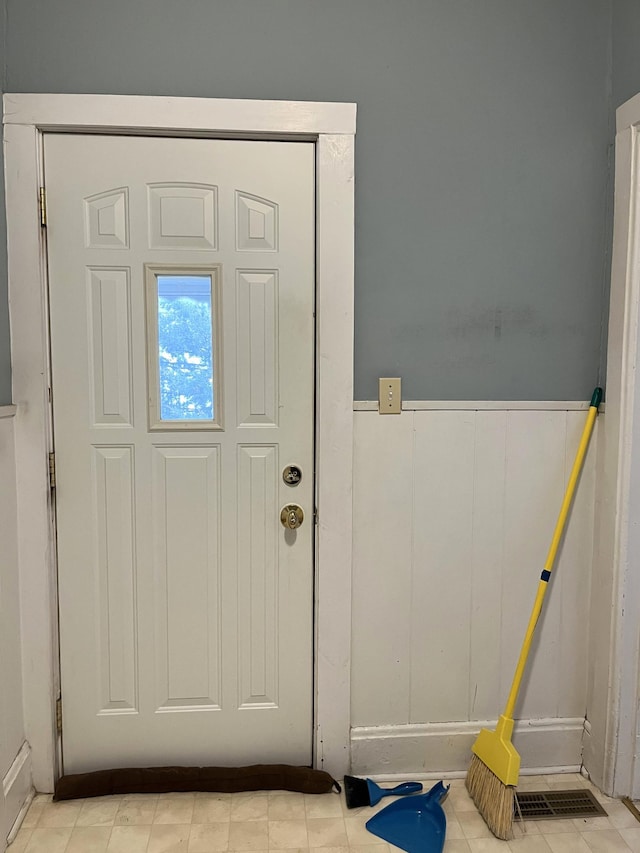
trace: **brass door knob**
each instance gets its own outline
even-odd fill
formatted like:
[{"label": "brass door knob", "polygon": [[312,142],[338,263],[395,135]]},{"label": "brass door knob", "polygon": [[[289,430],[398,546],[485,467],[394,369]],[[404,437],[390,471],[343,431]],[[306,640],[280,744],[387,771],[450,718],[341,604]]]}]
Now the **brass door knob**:
[{"label": "brass door knob", "polygon": [[299,505],[293,504],[288,504],[282,508],[280,518],[282,525],[286,528],[294,530],[301,526],[304,519],[304,514],[302,509]]}]

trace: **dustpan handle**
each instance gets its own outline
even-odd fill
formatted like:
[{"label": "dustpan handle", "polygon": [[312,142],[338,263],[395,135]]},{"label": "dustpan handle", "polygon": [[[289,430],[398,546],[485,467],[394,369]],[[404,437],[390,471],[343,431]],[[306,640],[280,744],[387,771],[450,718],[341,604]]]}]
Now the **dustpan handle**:
[{"label": "dustpan handle", "polygon": [[512,718],[527,659],[544,598],[575,491],[597,415],[599,406],[602,400],[602,389],[598,387],[594,391],[590,404],[589,411],[556,524],[551,543],[538,586],[538,590],[529,622],[504,713],[505,717]]},{"label": "dustpan handle", "polygon": [[418,782],[407,782],[398,785],[391,789],[384,789],[384,796],[399,795],[403,795],[417,793],[421,792],[424,789],[422,783]]}]

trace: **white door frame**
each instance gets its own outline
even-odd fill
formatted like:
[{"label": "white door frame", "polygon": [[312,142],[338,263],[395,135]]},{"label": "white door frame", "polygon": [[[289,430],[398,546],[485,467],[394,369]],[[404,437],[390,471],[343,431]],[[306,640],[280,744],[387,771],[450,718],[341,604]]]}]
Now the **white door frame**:
[{"label": "white door frame", "polygon": [[640,797],[640,505],[640,278],[640,94],[617,109],[615,201],[606,391],[606,417],[599,437],[597,525],[595,543],[590,650],[592,681],[584,764],[594,780],[608,795]]},{"label": "white door frame", "polygon": [[17,404],[16,427],[17,502],[25,723],[25,733],[30,746],[34,785],[38,791],[51,791],[58,773],[58,741],[55,730],[55,700],[58,690],[55,542],[48,478],[48,453],[52,447],[45,236],[39,222],[38,193],[43,181],[42,140],[43,132],[106,133],[315,141],[316,147],[316,419],[317,491],[314,765],[339,778],[349,770],[352,520],[354,217],[354,164],[355,104],[129,96],[8,94],[4,96],[5,154],[9,290],[12,349],[13,400]]}]

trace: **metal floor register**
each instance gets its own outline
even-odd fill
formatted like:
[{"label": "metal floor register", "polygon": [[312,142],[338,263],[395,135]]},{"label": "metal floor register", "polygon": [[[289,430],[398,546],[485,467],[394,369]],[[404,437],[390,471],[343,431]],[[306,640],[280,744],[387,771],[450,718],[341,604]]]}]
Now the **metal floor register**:
[{"label": "metal floor register", "polygon": [[517,793],[516,814],[526,820],[553,819],[598,816],[607,814],[590,790],[586,789],[551,791],[529,792]]}]

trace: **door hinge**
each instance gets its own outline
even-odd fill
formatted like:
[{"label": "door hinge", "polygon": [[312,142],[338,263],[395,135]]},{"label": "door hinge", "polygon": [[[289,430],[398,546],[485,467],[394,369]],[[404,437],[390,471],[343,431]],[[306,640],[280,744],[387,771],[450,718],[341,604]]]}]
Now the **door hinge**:
[{"label": "door hinge", "polygon": [[49,476],[49,481],[50,489],[54,489],[56,486],[56,478],[55,455],[54,451],[48,454]]},{"label": "door hinge", "polygon": [[60,696],[56,701],[56,731],[60,734],[62,731],[62,701]]},{"label": "door hinge", "polygon": [[47,225],[46,193],[46,187],[40,187],[39,192],[39,201],[40,223],[42,227],[46,227]]}]

